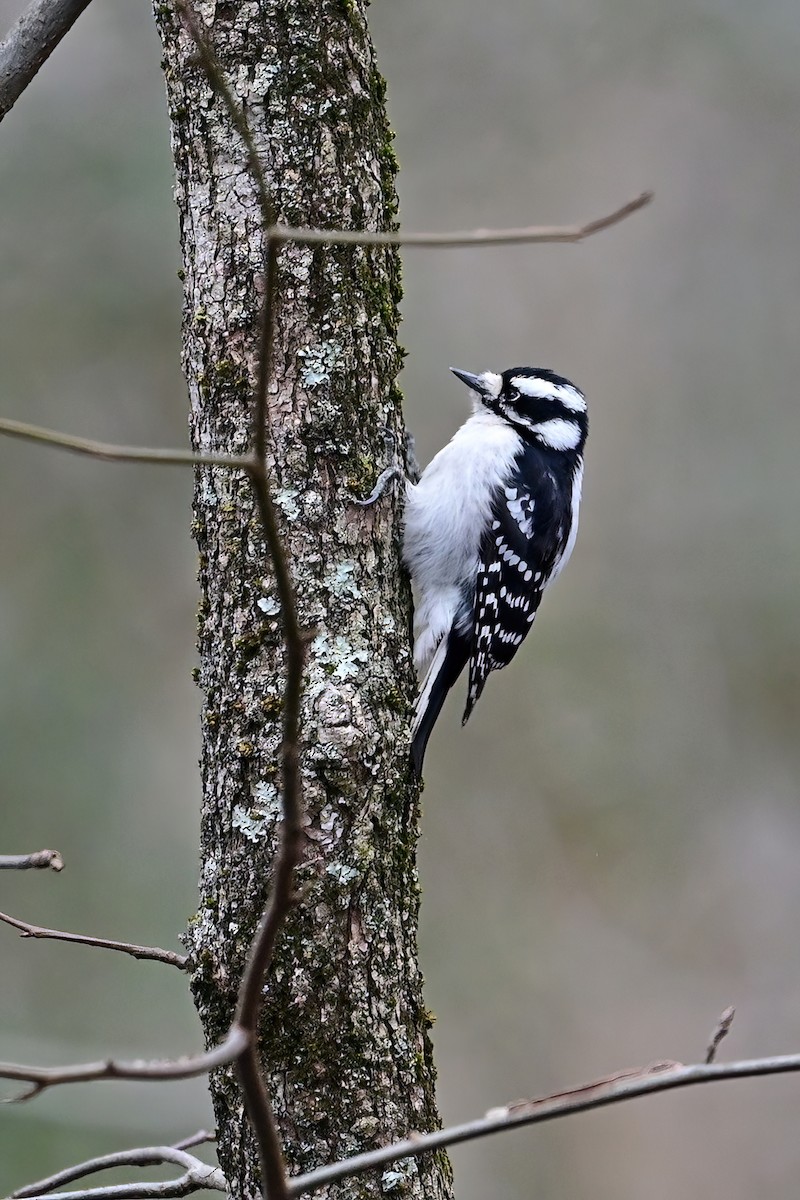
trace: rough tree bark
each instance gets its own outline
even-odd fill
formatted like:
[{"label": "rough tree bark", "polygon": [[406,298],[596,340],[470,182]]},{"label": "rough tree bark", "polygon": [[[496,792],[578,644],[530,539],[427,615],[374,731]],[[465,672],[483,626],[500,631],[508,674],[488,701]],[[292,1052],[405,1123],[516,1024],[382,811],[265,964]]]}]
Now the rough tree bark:
[{"label": "rough tree bark", "polygon": [[[263,1059],[290,1168],[298,1172],[438,1123],[433,1091],[434,1076],[416,952],[418,893],[415,865],[419,792],[409,777],[407,720],[413,685],[409,648],[410,596],[398,560],[398,510],[393,500],[364,512],[349,501],[370,488],[385,456],[383,426],[400,431],[397,329],[401,271],[393,250],[287,246],[280,254],[273,381],[269,394],[271,472],[304,624],[312,632],[303,709],[302,766],[307,813],[303,903],[284,931],[267,985],[261,1032]],[[210,1044],[221,1039],[230,1020],[244,958],[269,887],[280,811],[277,772],[284,656],[274,585],[248,483],[232,472],[201,470],[193,510],[200,556],[199,681],[204,694],[201,906],[187,938],[196,965],[191,988]],[[252,128],[281,221],[297,225],[376,229],[393,227],[395,161],[362,0],[198,0],[195,7]],[[190,391],[192,439],[197,450],[245,451],[249,446],[263,271],[262,221],[245,155],[221,99],[211,91],[171,2],[156,4],[172,126],[185,276],[184,363]],[[252,1196],[257,1186],[257,1161],[234,1075],[227,1070],[212,1080],[221,1162],[233,1196]],[[337,1195],[446,1196],[450,1185],[447,1160],[431,1157],[378,1178],[362,1177],[331,1190]]]}]

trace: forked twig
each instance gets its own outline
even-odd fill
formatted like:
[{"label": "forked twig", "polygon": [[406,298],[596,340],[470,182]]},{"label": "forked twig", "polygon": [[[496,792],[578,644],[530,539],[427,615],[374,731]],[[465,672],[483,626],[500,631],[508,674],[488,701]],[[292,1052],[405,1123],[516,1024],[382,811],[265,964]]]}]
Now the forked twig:
[{"label": "forked twig", "polygon": [[158,1183],[113,1185],[58,1194],[63,1200],[131,1200],[183,1196],[199,1190],[226,1191],[225,1180],[220,1170],[187,1153],[183,1147],[153,1146],[103,1155],[73,1166],[15,1191],[8,1200],[29,1200],[52,1193],[56,1189],[74,1181],[102,1171],[123,1167],[145,1167],[169,1163],[184,1167],[184,1174],[179,1178]]},{"label": "forked twig", "polygon": [[533,1100],[520,1101],[488,1112],[483,1118],[424,1134],[412,1134],[406,1140],[338,1162],[289,1179],[290,1196],[300,1196],[354,1175],[377,1169],[405,1158],[415,1158],[435,1150],[524,1126],[560,1118],[647,1095],[699,1084],[734,1079],[800,1072],[800,1054],[727,1063],[684,1065],[677,1063],[661,1063],[618,1073],[595,1082]]}]

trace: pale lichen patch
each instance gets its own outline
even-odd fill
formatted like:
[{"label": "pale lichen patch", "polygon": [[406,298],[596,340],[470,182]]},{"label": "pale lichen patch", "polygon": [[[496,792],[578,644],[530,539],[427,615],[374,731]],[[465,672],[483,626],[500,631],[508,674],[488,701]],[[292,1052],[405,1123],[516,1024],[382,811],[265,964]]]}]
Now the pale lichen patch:
[{"label": "pale lichen patch", "polygon": [[265,614],[269,616],[274,616],[279,614],[281,610],[279,601],[274,596],[259,597],[256,601],[257,607]]},{"label": "pale lichen patch", "polygon": [[384,1191],[393,1192],[405,1188],[418,1173],[417,1161],[413,1159],[402,1159],[381,1175],[381,1185]]},{"label": "pale lichen patch", "polygon": [[313,388],[323,383],[329,383],[332,375],[343,353],[343,349],[340,343],[333,341],[327,341],[314,344],[299,350],[296,355],[303,361],[303,368],[301,372],[301,378],[306,387]]},{"label": "pale lichen patch", "polygon": [[347,597],[360,600],[362,593],[356,580],[357,564],[351,561],[345,561],[336,564],[333,570],[327,574],[323,580],[323,585],[332,595],[340,598]]},{"label": "pale lichen patch", "polygon": [[267,832],[267,823],[266,818],[263,814],[259,816],[255,810],[248,811],[241,805],[235,805],[232,816],[232,824],[234,828],[239,830],[249,841],[256,843],[262,841]]},{"label": "pale lichen patch", "polygon": [[296,520],[300,514],[300,508],[297,502],[300,492],[298,488],[293,488],[289,487],[278,490],[275,494],[275,502],[286,517],[290,520]]}]

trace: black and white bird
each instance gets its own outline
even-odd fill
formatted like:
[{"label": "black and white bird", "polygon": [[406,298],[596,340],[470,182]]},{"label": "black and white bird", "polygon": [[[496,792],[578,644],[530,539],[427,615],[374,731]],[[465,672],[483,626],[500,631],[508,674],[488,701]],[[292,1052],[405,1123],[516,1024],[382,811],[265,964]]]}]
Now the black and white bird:
[{"label": "black and white bird", "polygon": [[407,487],[403,555],[416,591],[414,658],[423,680],[412,727],[412,755],[415,772],[420,777],[427,742],[448,692],[469,663],[467,700],[462,722],[466,723],[491,671],[507,666],[533,623],[544,589],[557,577],[569,558],[576,539],[588,422],[585,396],[573,383],[547,369],[517,366],[500,374],[489,371],[477,375],[454,369],[453,373],[471,389],[474,413],[429,464],[416,485]]}]

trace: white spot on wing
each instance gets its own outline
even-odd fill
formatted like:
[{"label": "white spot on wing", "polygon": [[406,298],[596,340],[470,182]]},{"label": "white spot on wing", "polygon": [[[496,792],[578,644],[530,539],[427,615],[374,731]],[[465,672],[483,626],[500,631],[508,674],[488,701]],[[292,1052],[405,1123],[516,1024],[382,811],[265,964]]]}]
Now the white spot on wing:
[{"label": "white spot on wing", "polygon": [[[534,507],[534,500],[527,495],[518,500],[513,497],[508,498],[507,507],[510,514],[525,537],[530,537],[533,532],[533,526],[532,515]],[[506,489],[507,497],[510,489]],[[516,497],[516,489],[513,493]]]}]

